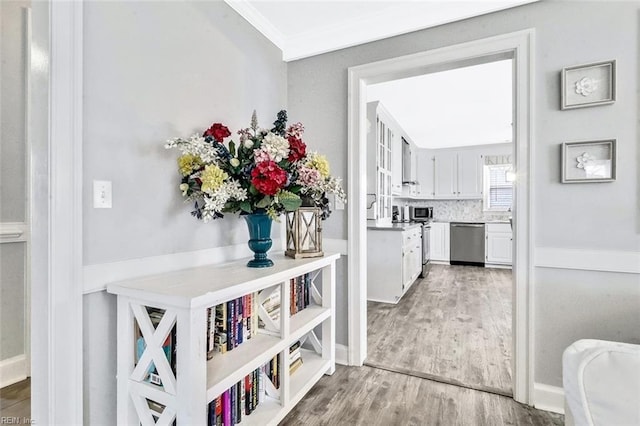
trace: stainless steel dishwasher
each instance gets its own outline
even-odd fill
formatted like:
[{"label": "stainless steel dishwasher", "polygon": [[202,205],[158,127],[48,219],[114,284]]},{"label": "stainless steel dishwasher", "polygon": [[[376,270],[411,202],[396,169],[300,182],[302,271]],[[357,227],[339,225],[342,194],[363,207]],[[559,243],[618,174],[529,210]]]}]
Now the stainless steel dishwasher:
[{"label": "stainless steel dishwasher", "polygon": [[485,227],[484,223],[451,222],[450,227],[450,264],[455,265],[467,265],[484,266],[485,258]]}]

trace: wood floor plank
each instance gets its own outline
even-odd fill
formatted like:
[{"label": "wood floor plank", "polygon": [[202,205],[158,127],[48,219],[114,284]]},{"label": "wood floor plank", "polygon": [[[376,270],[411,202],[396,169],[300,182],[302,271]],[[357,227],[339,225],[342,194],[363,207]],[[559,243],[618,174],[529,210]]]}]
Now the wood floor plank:
[{"label": "wood floor plank", "polygon": [[6,387],[0,389],[0,410],[4,411],[8,407],[30,398],[30,377],[24,380]]},{"label": "wood floor plank", "polygon": [[458,425],[462,426],[479,425],[495,426],[508,425],[538,426],[563,424],[563,416],[538,410],[518,403],[510,398],[368,367],[350,367],[338,366],[333,376],[324,376],[280,424],[281,426],[388,425]]},{"label": "wood floor plank", "polygon": [[404,371],[411,371],[420,377],[440,377],[468,386],[497,390],[501,393],[512,394],[511,349],[511,308],[512,278],[510,270],[463,266],[434,265],[427,278],[417,281],[397,305],[374,302],[368,302],[368,349],[367,364]]}]

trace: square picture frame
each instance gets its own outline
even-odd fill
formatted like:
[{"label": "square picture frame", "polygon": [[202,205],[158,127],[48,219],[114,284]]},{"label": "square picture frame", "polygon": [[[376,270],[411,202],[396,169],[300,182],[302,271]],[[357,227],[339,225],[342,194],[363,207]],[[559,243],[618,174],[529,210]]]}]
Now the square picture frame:
[{"label": "square picture frame", "polygon": [[564,110],[605,105],[614,103],[616,99],[616,60],[605,61],[563,68],[561,75],[561,109]]},{"label": "square picture frame", "polygon": [[580,183],[611,182],[616,180],[616,139],[605,139],[607,140],[586,141],[566,142],[562,144],[562,183]]}]

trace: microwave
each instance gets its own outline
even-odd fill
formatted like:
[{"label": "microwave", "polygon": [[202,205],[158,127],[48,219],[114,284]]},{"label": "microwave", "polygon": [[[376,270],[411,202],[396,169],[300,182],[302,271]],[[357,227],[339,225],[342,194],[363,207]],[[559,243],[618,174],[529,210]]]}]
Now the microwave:
[{"label": "microwave", "polygon": [[433,207],[418,207],[412,206],[410,210],[410,219],[413,221],[428,221],[433,219]]}]

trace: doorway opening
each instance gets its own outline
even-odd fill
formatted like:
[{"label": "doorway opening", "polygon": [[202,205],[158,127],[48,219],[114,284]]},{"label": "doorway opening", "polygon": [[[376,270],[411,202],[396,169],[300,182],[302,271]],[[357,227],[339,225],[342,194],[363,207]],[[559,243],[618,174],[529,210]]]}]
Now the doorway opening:
[{"label": "doorway opening", "polygon": [[[369,178],[367,192],[376,194],[367,211],[367,266],[368,272],[367,317],[368,353],[364,365],[512,397],[512,287],[512,232],[510,226],[512,199],[512,181],[505,176],[513,166],[513,59],[501,60],[445,70],[402,79],[367,85],[368,151],[367,174]],[[387,206],[381,204],[390,198],[392,206],[390,225]],[[391,185],[385,179],[390,173]]]},{"label": "doorway opening", "polygon": [[530,216],[530,182],[529,155],[531,136],[531,62],[533,31],[529,30],[433,50],[417,54],[349,68],[349,216],[349,259],[349,364],[362,365],[367,357],[367,231],[366,227],[367,207],[366,187],[367,125],[366,114],[367,88],[371,85],[436,72],[503,60],[512,60],[514,81],[513,88],[514,110],[513,133],[514,148],[513,163],[517,179],[514,186],[513,199],[513,279],[513,396],[518,402],[531,403],[533,369],[531,353],[533,348],[531,328],[533,324],[529,280],[531,275],[529,253],[531,229]]}]

